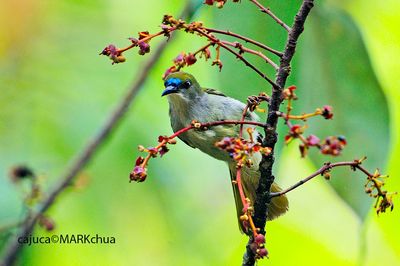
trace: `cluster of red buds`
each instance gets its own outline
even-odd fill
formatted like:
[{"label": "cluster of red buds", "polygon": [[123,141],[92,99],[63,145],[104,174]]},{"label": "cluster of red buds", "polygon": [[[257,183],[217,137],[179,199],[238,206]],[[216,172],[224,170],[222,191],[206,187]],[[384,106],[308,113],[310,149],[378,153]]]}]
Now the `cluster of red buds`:
[{"label": "cluster of red buds", "polygon": [[291,126],[288,133],[284,138],[286,144],[289,144],[293,139],[302,137],[302,135],[304,132],[306,128],[305,126],[301,126],[297,124],[292,126]]},{"label": "cluster of red buds", "polygon": [[115,45],[110,44],[105,48],[104,48],[100,54],[100,55],[104,55],[109,57],[112,62],[112,64],[116,64],[121,63],[126,61],[126,59],[122,54],[122,52],[118,49],[117,49]]},{"label": "cluster of red buds", "polygon": [[[196,55],[197,57],[198,53],[200,58],[204,57],[206,61],[211,57],[211,55],[209,47],[215,45],[216,40],[210,40],[214,37],[209,37],[209,43],[199,49],[195,52],[186,54],[185,52],[181,52],[173,61],[174,65],[168,68],[164,74],[163,79],[171,73],[178,71],[185,66],[189,66],[195,64],[197,61]],[[162,22],[164,26],[169,26],[175,29],[184,29],[185,32],[192,33],[196,33],[201,36],[205,34],[204,31],[203,23],[197,21],[190,23],[186,23],[180,19],[176,19],[170,15],[165,15]],[[220,71],[224,65],[220,59],[219,52],[220,46],[217,45],[216,49],[217,53],[215,60],[212,61],[212,66],[218,66]]]},{"label": "cluster of red buds", "polygon": [[194,53],[190,53],[186,54],[185,52],[181,52],[178,56],[175,57],[173,61],[173,65],[167,69],[163,75],[163,79],[165,79],[171,73],[179,71],[181,68],[195,64],[197,61],[196,55],[197,57],[198,53],[200,58],[204,57],[206,61],[212,56],[208,47],[208,46]]},{"label": "cluster of red buds", "polygon": [[[126,61],[126,59],[123,55],[124,52],[138,46],[139,48],[138,54],[144,55],[150,52],[150,46],[149,42],[154,38],[162,35],[168,38],[170,37],[173,31],[180,30],[203,37],[207,39],[207,44],[196,51],[188,54],[182,53],[176,57],[172,66],[167,69],[162,78],[164,78],[171,73],[178,71],[183,67],[193,65],[197,60],[196,56],[199,55],[200,59],[203,55],[206,60],[211,57],[209,46],[215,46],[216,54],[215,58],[210,65],[217,66],[221,72],[223,64],[220,58],[220,48],[225,49],[232,53],[238,58],[253,68],[256,68],[243,58],[241,54],[250,53],[265,59],[270,64],[277,68],[276,64],[261,52],[256,51],[245,47],[238,42],[230,42],[221,40],[212,34],[215,32],[222,34],[234,36],[259,46],[259,43],[246,37],[227,31],[223,31],[207,28],[199,21],[188,23],[181,19],[177,19],[171,15],[164,15],[161,26],[161,31],[153,34],[151,34],[147,31],[139,32],[139,38],[129,38],[131,44],[127,47],[118,49],[115,45],[110,45],[103,49],[100,55],[106,55],[112,60],[112,64],[122,63]],[[216,2],[218,7],[222,7],[228,0],[214,0],[212,1],[206,1],[205,4],[212,5]],[[263,49],[265,49],[279,55],[279,52],[267,47],[261,45]],[[227,46],[230,46],[239,50],[239,52],[236,52]],[[236,0],[235,2],[240,2]]]},{"label": "cluster of red buds", "polygon": [[304,157],[308,154],[308,149],[313,146],[318,148],[322,154],[336,156],[340,155],[344,147],[347,143],[345,137],[343,136],[330,136],[328,137],[321,143],[319,138],[314,135],[309,135],[305,140],[305,142],[303,138],[303,143],[300,144],[299,147],[302,157]]},{"label": "cluster of red buds", "polygon": [[321,153],[324,154],[336,156],[340,155],[344,147],[347,143],[346,138],[343,136],[329,136],[319,145]]},{"label": "cluster of red buds", "polygon": [[[205,0],[204,3],[204,4],[213,6],[215,2],[217,4],[215,5],[219,8],[221,8],[226,4],[227,0]],[[240,0],[232,0],[232,2],[240,2]]]},{"label": "cluster of red buds", "polygon": [[[128,38],[132,43],[132,45],[140,47],[139,48],[138,55],[144,55],[151,52],[150,51],[149,38],[151,37],[148,31],[143,31],[138,33],[139,37],[139,39],[133,38],[132,37]],[[145,39],[147,40],[144,40]]]},{"label": "cluster of red buds", "polygon": [[268,257],[268,252],[266,248],[265,247],[265,236],[262,234],[257,234],[254,238],[253,242],[250,245],[250,247],[256,256],[256,259],[261,259],[265,257]]},{"label": "cluster of red buds", "polygon": [[[112,64],[116,64],[125,62],[126,60],[122,53],[134,47],[139,47],[138,54],[140,55],[144,55],[148,53],[150,53],[150,47],[149,42],[152,38],[157,36],[164,32],[162,32],[152,35],[147,31],[143,31],[138,33],[138,39],[132,37],[128,38],[131,42],[131,45],[127,47],[122,49],[118,49],[115,45],[111,44],[104,48],[100,53],[100,55],[104,55],[109,57],[112,62]],[[165,29],[166,33],[163,35],[167,35],[169,30]]]},{"label": "cluster of red buds", "polygon": [[147,164],[150,158],[158,157],[156,156],[160,155],[160,158],[169,151],[167,144],[176,144],[176,140],[172,138],[165,136],[159,136],[158,140],[159,144],[155,147],[146,148],[141,145],[137,146],[139,151],[149,153],[145,158],[140,156],[136,159],[134,167],[130,174],[130,181],[142,182],[146,180],[147,176]]},{"label": "cluster of red buds", "polygon": [[[222,138],[224,139],[214,144],[220,149],[228,152],[229,156],[235,160],[238,168],[238,173],[234,184],[241,186],[240,170],[244,165],[250,167],[253,163],[250,158],[252,154],[259,152],[267,155],[271,153],[272,149],[268,147],[263,147],[259,142],[254,142],[252,132],[253,134],[253,128],[248,128],[247,131],[250,137],[250,140],[246,140],[242,138],[228,137]],[[250,226],[253,232],[253,241],[250,245],[250,247],[256,256],[256,259],[261,259],[269,255],[265,245],[265,235],[258,233],[258,228],[255,228],[252,218],[253,207],[250,206],[251,204],[250,200],[240,193],[241,189],[239,186],[239,193],[242,199],[243,205],[243,215],[240,216],[240,219],[246,229]]]},{"label": "cluster of red buds", "polygon": [[306,128],[305,126],[301,126],[297,124],[292,126],[291,126],[288,133],[285,137],[285,142],[286,144],[290,143],[293,139],[297,138],[301,140],[302,143],[299,146],[300,152],[302,157],[306,156],[310,147],[317,147],[322,154],[336,156],[340,155],[343,149],[347,143],[345,136],[328,136],[325,140],[321,142],[319,138],[314,135],[309,135],[306,139],[303,135]]},{"label": "cluster of red buds", "polygon": [[[242,61],[248,66],[256,70],[261,76],[266,77],[258,69],[244,58],[241,54],[249,53],[262,58],[277,70],[277,66],[274,62],[261,52],[244,47],[240,42],[230,42],[217,38],[214,33],[232,36],[253,44],[262,48],[276,55],[281,56],[280,52],[274,50],[251,39],[229,31],[223,31],[205,27],[202,22],[198,21],[187,23],[181,19],[177,19],[171,15],[164,15],[161,26],[161,31],[153,34],[146,31],[139,32],[139,38],[129,38],[131,44],[124,48],[118,48],[112,44],[103,49],[100,55],[106,55],[112,60],[112,64],[121,63],[127,61],[123,54],[124,52],[138,46],[139,48],[138,54],[144,55],[150,52],[150,47],[149,42],[154,38],[160,36],[170,37],[172,32],[179,30],[187,33],[194,34],[207,39],[207,44],[196,51],[188,54],[182,53],[175,58],[174,64],[167,69],[163,75],[163,79],[171,73],[181,70],[182,67],[193,65],[197,60],[196,56],[203,57],[207,60],[211,57],[209,47],[214,45],[216,52],[216,56],[210,65],[219,67],[219,71],[223,69],[223,64],[220,58],[220,48],[224,49],[235,55],[238,59]],[[216,3],[218,7],[222,7],[228,0],[215,0],[206,2],[203,4],[212,5]],[[271,80],[267,79],[270,84],[275,85]],[[241,2],[238,0],[233,0],[233,2]],[[238,53],[235,49],[239,49]]]},{"label": "cluster of red buds", "polygon": [[133,169],[130,174],[130,182],[132,181],[141,182],[145,181],[147,177],[147,164],[144,164],[145,160],[146,159],[141,156],[140,156],[136,159],[135,164],[135,165]]},{"label": "cluster of red buds", "polygon": [[384,179],[389,177],[388,176],[380,174],[379,170],[376,170],[373,175],[368,176],[367,181],[365,185],[365,192],[371,197],[376,198],[375,208],[377,213],[378,214],[382,212],[386,212],[386,209],[390,208],[391,212],[392,211],[394,207],[393,200],[393,196],[397,194],[396,192],[392,193],[382,189],[385,184]]},{"label": "cluster of red buds", "polygon": [[[150,159],[159,156],[161,157],[169,151],[167,144],[176,144],[176,137],[185,132],[194,129],[207,130],[209,126],[224,124],[236,124],[241,121],[219,121],[203,124],[195,120],[193,120],[190,125],[176,132],[170,136],[159,136],[158,141],[159,144],[155,147],[150,147],[146,148],[141,145],[138,146],[139,151],[148,153],[146,157],[139,156],[136,160],[134,167],[130,174],[130,181],[142,182],[146,180],[147,176],[147,166]],[[234,159],[238,161],[238,166],[248,165],[250,166],[252,162],[248,157],[254,152],[261,152],[267,154],[271,153],[271,149],[262,147],[260,143],[254,143],[252,135],[253,128],[248,128],[247,130],[250,136],[250,141],[247,141],[240,138],[224,138],[220,143],[219,141],[216,145],[228,151]]]},{"label": "cluster of red buds", "polygon": [[303,158],[307,156],[309,148],[314,146],[320,148],[320,140],[317,136],[313,135],[309,135],[305,140],[305,142],[304,142],[299,145],[299,149],[301,154],[301,158],[302,156]]},{"label": "cluster of red buds", "polygon": [[244,165],[251,166],[253,163],[249,157],[256,152],[260,152],[267,155],[271,153],[272,149],[268,147],[262,147],[261,143],[255,142],[251,139],[250,141],[242,138],[229,137],[225,137],[220,141],[214,144],[219,148],[224,151],[228,152],[229,156],[234,159],[237,163],[238,167],[242,167]]},{"label": "cluster of red buds", "polygon": [[327,105],[325,105],[322,109],[317,109],[318,112],[320,110],[321,114],[324,118],[328,120],[333,118],[333,111],[332,113],[333,108],[331,106]]},{"label": "cluster of red buds", "polygon": [[290,113],[292,109],[292,100],[297,100],[298,98],[296,94],[295,95],[296,86],[290,86],[283,90],[282,96],[287,102],[287,113],[277,112],[277,115],[285,119],[286,124],[289,128],[289,132],[284,139],[286,144],[288,144],[294,139],[300,139],[302,143],[298,146],[302,157],[306,156],[310,147],[317,147],[322,154],[329,154],[335,156],[339,155],[346,144],[346,139],[342,136],[335,137],[333,136],[327,137],[322,143],[318,137],[314,135],[309,135],[308,137],[304,137],[303,135],[307,127],[306,125],[302,126],[298,124],[292,125],[290,120],[301,120],[306,121],[309,117],[321,116],[327,119],[332,119],[333,117],[332,107],[328,105],[323,106],[322,108],[318,108],[312,113],[305,114],[299,115],[291,115]]},{"label": "cluster of red buds", "polygon": [[173,61],[175,66],[176,66],[179,68],[181,67],[193,65],[197,60],[195,55],[191,53],[190,52],[187,56],[185,52],[181,52]]}]

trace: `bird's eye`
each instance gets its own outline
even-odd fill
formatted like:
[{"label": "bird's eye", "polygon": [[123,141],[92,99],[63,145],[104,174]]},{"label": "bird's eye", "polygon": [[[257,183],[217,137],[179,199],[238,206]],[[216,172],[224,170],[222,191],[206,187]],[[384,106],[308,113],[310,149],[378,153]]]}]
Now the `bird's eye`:
[{"label": "bird's eye", "polygon": [[187,89],[192,85],[190,81],[189,80],[185,81],[182,85],[182,88]]}]

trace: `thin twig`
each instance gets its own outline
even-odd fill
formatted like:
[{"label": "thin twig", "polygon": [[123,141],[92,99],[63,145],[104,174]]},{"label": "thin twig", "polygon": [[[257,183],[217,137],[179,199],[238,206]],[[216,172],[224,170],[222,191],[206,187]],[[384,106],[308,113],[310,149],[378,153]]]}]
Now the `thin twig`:
[{"label": "thin twig", "polygon": [[273,87],[277,87],[277,84],[272,80],[265,74],[252,64],[246,59],[238,53],[236,52],[226,45],[221,43],[220,45],[226,50],[232,53],[233,54],[239,59],[247,66],[254,70],[254,71],[264,79]]},{"label": "thin twig", "polygon": [[296,183],[288,188],[279,192],[270,193],[270,198],[272,198],[280,196],[285,194],[293,190],[307,182],[315,177],[323,174],[327,171],[331,169],[336,167],[351,166],[362,171],[362,172],[368,176],[372,176],[372,174],[370,173],[360,165],[360,161],[354,160],[356,161],[345,162],[331,163],[327,163],[312,174]]},{"label": "thin twig", "polygon": [[[34,215],[25,219],[21,228],[15,237],[12,237],[4,250],[3,260],[0,265],[4,266],[13,265],[19,252],[23,246],[17,242],[17,238],[28,236],[32,231],[39,217],[51,207],[57,198],[71,183],[73,179],[90,161],[104,142],[116,128],[144,83],[148,78],[150,71],[159,60],[161,55],[167,46],[167,42],[163,42],[157,49],[152,56],[142,68],[138,75],[136,80],[113,112],[105,123],[100,129],[97,134],[77,155],[65,172],[58,180],[60,180],[58,184],[49,192],[49,196],[45,199]],[[180,16],[183,17],[192,17],[197,9],[188,1]]]},{"label": "thin twig", "polygon": [[204,31],[199,29],[195,29],[196,32],[206,37],[211,41],[217,44],[221,47],[233,54],[244,63],[244,64],[252,69],[259,75],[274,87],[277,87],[277,84],[272,80],[265,74],[246,59],[241,55],[229,47],[214,36]]},{"label": "thin twig", "polygon": [[265,7],[258,2],[259,1],[253,0],[249,0],[253,3],[260,8],[261,12],[263,12],[267,14],[271,17],[280,25],[288,32],[292,31],[291,30],[291,28],[287,25],[274,14],[272,12],[270,9]]},{"label": "thin twig", "polygon": [[[270,189],[275,178],[272,172],[272,169],[274,161],[274,148],[277,141],[277,136],[276,129],[278,118],[276,112],[278,111],[283,100],[282,91],[285,85],[288,76],[290,72],[290,63],[294,55],[298,39],[304,28],[305,22],[314,4],[314,0],[303,0],[303,1],[299,10],[295,17],[293,25],[289,32],[288,37],[283,55],[281,59],[276,81],[277,86],[272,88],[272,95],[269,104],[267,122],[267,128],[265,128],[265,136],[263,142],[263,146],[272,148],[272,152],[268,155],[263,155],[259,167],[260,174],[261,174],[258,187],[256,191],[256,199],[254,205],[254,221],[257,228],[260,228],[260,233],[265,235],[265,227],[268,209],[268,204],[270,201]],[[250,246],[252,241],[251,237],[248,244],[246,247],[246,251],[243,257],[242,265],[255,265],[255,255]]]},{"label": "thin twig", "polygon": [[361,165],[366,158],[365,156],[364,158],[350,162],[325,163],[322,167],[312,174],[296,183],[288,188],[279,192],[270,193],[270,199],[287,194],[288,192],[292,191],[312,179],[319,175],[323,175],[326,179],[330,179],[331,174],[330,173],[331,169],[336,167],[349,166],[355,171],[358,170],[367,176],[367,181],[365,185],[365,192],[371,197],[376,198],[376,202],[374,206],[376,210],[377,214],[384,212],[388,209],[393,210],[394,205],[392,199],[393,195],[397,194],[397,192],[389,192],[382,189],[385,183],[381,179],[388,177],[380,174],[377,169],[374,174],[371,173]]},{"label": "thin twig", "polygon": [[277,65],[269,58],[261,52],[260,51],[256,51],[252,49],[248,48],[244,46],[238,42],[235,42],[221,41],[221,43],[234,47],[239,49],[240,53],[240,54],[246,52],[260,57],[273,67],[276,71],[279,69]]},{"label": "thin twig", "polygon": [[234,37],[240,39],[257,46],[270,52],[278,56],[278,57],[282,57],[283,54],[280,52],[272,48],[267,46],[264,44],[251,39],[246,37],[232,32],[228,30],[226,31],[210,28],[203,28],[207,31],[211,33],[215,33],[222,34]]},{"label": "thin twig", "polygon": [[213,45],[213,44],[214,43],[210,42],[208,43],[202,47],[198,49],[198,50],[193,53],[194,56],[198,54],[199,53],[203,52],[209,47]]}]

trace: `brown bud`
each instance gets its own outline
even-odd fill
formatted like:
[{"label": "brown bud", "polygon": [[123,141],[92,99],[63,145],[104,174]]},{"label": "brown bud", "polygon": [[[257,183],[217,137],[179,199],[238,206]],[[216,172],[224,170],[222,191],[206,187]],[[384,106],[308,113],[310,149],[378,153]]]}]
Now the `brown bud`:
[{"label": "brown bud", "polygon": [[243,215],[241,215],[239,219],[242,221],[247,221],[249,219],[247,215],[245,214]]},{"label": "brown bud", "polygon": [[323,176],[326,180],[330,180],[331,178],[331,173],[329,171],[325,171],[323,174]]},{"label": "brown bud", "polygon": [[116,61],[118,61],[118,63],[122,63],[126,61],[126,58],[122,55],[120,55],[116,57]]}]

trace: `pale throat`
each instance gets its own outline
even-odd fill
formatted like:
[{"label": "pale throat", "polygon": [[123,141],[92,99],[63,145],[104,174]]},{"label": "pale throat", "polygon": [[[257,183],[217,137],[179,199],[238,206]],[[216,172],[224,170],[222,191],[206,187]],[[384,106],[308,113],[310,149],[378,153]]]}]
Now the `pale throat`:
[{"label": "pale throat", "polygon": [[189,113],[189,109],[191,108],[189,102],[191,100],[189,100],[185,98],[181,95],[177,93],[172,94],[168,95],[168,99],[170,106],[170,107],[174,113],[178,114],[178,115],[183,121],[181,122],[188,122],[185,120],[190,120]]}]

